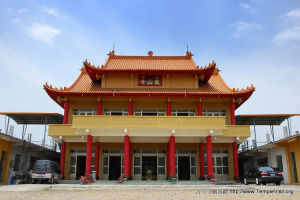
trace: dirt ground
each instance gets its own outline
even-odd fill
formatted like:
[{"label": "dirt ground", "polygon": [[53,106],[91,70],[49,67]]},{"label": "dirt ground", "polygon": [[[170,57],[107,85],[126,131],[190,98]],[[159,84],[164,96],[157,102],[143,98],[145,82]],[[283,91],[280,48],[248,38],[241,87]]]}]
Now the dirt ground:
[{"label": "dirt ground", "polygon": [[300,199],[300,186],[280,185],[282,186],[268,185],[264,186],[248,185],[249,186],[241,185],[175,185],[125,185],[127,184],[119,185],[76,185],[72,184],[48,185],[40,185],[14,185],[0,186],[0,199],[4,200],[74,200],[119,199],[132,199],[136,200],[143,199],[147,200],[166,199],[213,199],[232,200],[237,199],[241,200],[272,199],[280,200],[295,199]]}]

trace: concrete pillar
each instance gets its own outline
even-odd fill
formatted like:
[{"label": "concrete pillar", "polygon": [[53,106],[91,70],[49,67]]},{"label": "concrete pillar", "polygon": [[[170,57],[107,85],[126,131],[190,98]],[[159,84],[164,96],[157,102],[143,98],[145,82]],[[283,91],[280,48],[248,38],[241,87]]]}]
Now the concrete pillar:
[{"label": "concrete pillar", "polygon": [[170,146],[169,150],[170,152],[169,151],[170,157],[170,176],[176,176],[175,158],[175,136],[171,135],[173,136],[170,136]]},{"label": "concrete pillar", "polygon": [[97,114],[98,115],[102,115],[102,100],[98,100]]},{"label": "concrete pillar", "polygon": [[128,113],[131,117],[133,114],[133,102],[131,98],[130,98],[128,106]]},{"label": "concrete pillar", "polygon": [[205,175],[204,160],[204,145],[201,141],[201,143],[199,143],[199,163],[200,171],[200,175],[199,179],[201,180],[205,180]]},{"label": "concrete pillar", "polygon": [[87,138],[87,142],[86,157],[86,164],[85,175],[91,175],[91,171],[92,155],[92,143],[93,137],[90,135],[88,135]]},{"label": "concrete pillar", "polygon": [[239,176],[239,172],[238,159],[237,144],[237,142],[233,142],[232,146],[233,148],[233,155],[234,171],[234,179],[236,182],[240,182]]},{"label": "concrete pillar", "polygon": [[127,175],[129,178],[130,172],[130,139],[128,135],[125,135],[124,140],[124,164],[123,175]]},{"label": "concrete pillar", "polygon": [[198,116],[202,116],[202,102],[200,101],[198,101]]},{"label": "concrete pillar", "polygon": [[65,162],[66,146],[66,142],[64,141],[62,141],[61,148],[60,164],[61,174],[62,179],[66,178],[64,176]]},{"label": "concrete pillar", "polygon": [[69,110],[69,100],[66,100],[64,103],[64,113],[63,124],[68,124],[68,120]]},{"label": "concrete pillar", "polygon": [[234,102],[230,102],[230,107],[231,121],[231,125],[236,125],[235,110],[235,106]]},{"label": "concrete pillar", "polygon": [[207,156],[207,179],[211,181],[212,182],[216,181],[215,180],[213,170],[213,166],[212,149],[211,136],[207,136],[206,138],[206,142]]},{"label": "concrete pillar", "polygon": [[171,116],[171,103],[170,99],[168,99],[167,104],[167,116]]}]

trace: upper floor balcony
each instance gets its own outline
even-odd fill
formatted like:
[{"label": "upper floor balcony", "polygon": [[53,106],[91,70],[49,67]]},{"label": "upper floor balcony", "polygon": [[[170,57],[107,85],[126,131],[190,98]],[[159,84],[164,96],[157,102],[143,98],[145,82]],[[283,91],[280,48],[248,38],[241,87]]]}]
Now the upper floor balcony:
[{"label": "upper floor balcony", "polygon": [[250,136],[250,126],[232,125],[226,125],[224,116],[113,116],[99,115],[87,116],[73,115],[73,120],[72,124],[58,125],[49,125],[49,136],[56,137],[61,136],[65,137],[90,135],[103,137],[106,136],[112,137],[113,136],[123,136],[127,134],[134,137],[167,137],[172,134],[176,137],[203,137],[209,135],[219,137],[246,138]]}]

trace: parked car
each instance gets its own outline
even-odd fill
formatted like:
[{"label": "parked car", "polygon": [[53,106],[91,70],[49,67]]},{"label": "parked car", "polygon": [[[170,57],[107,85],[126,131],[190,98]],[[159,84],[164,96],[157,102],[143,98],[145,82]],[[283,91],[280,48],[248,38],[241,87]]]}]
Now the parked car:
[{"label": "parked car", "polygon": [[31,175],[32,173],[32,183],[35,183],[40,182],[38,183],[46,182],[50,182],[51,184],[55,183],[59,183],[60,179],[60,168],[58,163],[48,160],[37,160],[35,163]]},{"label": "parked car", "polygon": [[282,180],[283,180],[282,172],[275,171],[273,168],[269,167],[256,167],[258,168],[253,168],[251,169],[245,174],[244,179],[244,184],[246,185],[249,183],[255,183],[259,186],[262,182],[263,185],[266,185],[266,183],[275,183],[276,185],[280,185]]}]

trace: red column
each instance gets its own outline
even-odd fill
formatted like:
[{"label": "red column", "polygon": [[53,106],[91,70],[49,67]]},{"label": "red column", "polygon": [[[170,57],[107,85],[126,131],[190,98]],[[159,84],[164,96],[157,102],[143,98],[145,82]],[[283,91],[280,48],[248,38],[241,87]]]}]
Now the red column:
[{"label": "red column", "polygon": [[132,143],[130,143],[130,145],[129,152],[130,150],[129,157],[129,177],[131,180],[132,174],[132,168],[131,170],[132,166]]},{"label": "red column", "polygon": [[235,141],[232,145],[233,149],[233,154],[234,170],[234,179],[237,183],[238,182],[240,181],[239,176],[239,172],[238,159],[237,144]]},{"label": "red column", "polygon": [[129,136],[127,135],[125,135],[124,140],[124,164],[123,175],[125,175],[129,176],[130,172],[130,143]]},{"label": "red column", "polygon": [[231,121],[231,125],[236,125],[235,112],[235,103],[234,102],[230,102],[230,107]]},{"label": "red column", "polygon": [[65,166],[65,162],[66,146],[66,142],[64,141],[62,141],[61,147],[61,151],[60,164],[61,174],[61,178],[63,179],[65,178],[64,173]]},{"label": "red column", "polygon": [[92,143],[93,137],[90,135],[88,135],[87,138],[87,143],[86,158],[86,165],[85,174],[87,175],[91,175],[91,169],[92,153]]},{"label": "red column", "polygon": [[202,116],[202,102],[200,101],[198,101],[198,116]]},{"label": "red column", "polygon": [[64,103],[64,115],[63,122],[64,124],[68,124],[68,120],[69,110],[69,100],[66,100]]},{"label": "red column", "polygon": [[167,116],[171,116],[171,103],[170,99],[168,99],[167,104]]},{"label": "red column", "polygon": [[170,157],[169,153],[170,153],[169,147],[170,149],[170,143],[168,143],[167,146],[167,178],[169,178],[170,174],[170,162],[169,161]]},{"label": "red column", "polygon": [[207,156],[207,179],[211,181],[212,182],[216,181],[215,180],[213,172],[213,166],[212,153],[212,149],[211,136],[207,136],[206,139]]},{"label": "red column", "polygon": [[94,168],[96,172],[96,178],[98,181],[99,177],[99,162],[100,146],[100,142],[96,142],[95,156],[94,167]]},{"label": "red column", "polygon": [[173,136],[170,136],[170,149],[169,147],[170,154],[169,152],[170,156],[170,176],[176,176],[175,160],[175,136],[171,135]]},{"label": "red column", "polygon": [[99,100],[98,103],[97,111],[97,115],[102,115],[102,100]]},{"label": "red column", "polygon": [[199,161],[200,171],[200,175],[199,179],[201,180],[205,180],[205,175],[204,160],[204,145],[201,141],[201,143],[199,143]]},{"label": "red column", "polygon": [[128,110],[128,114],[132,116],[133,114],[133,102],[131,98],[129,101]]}]

